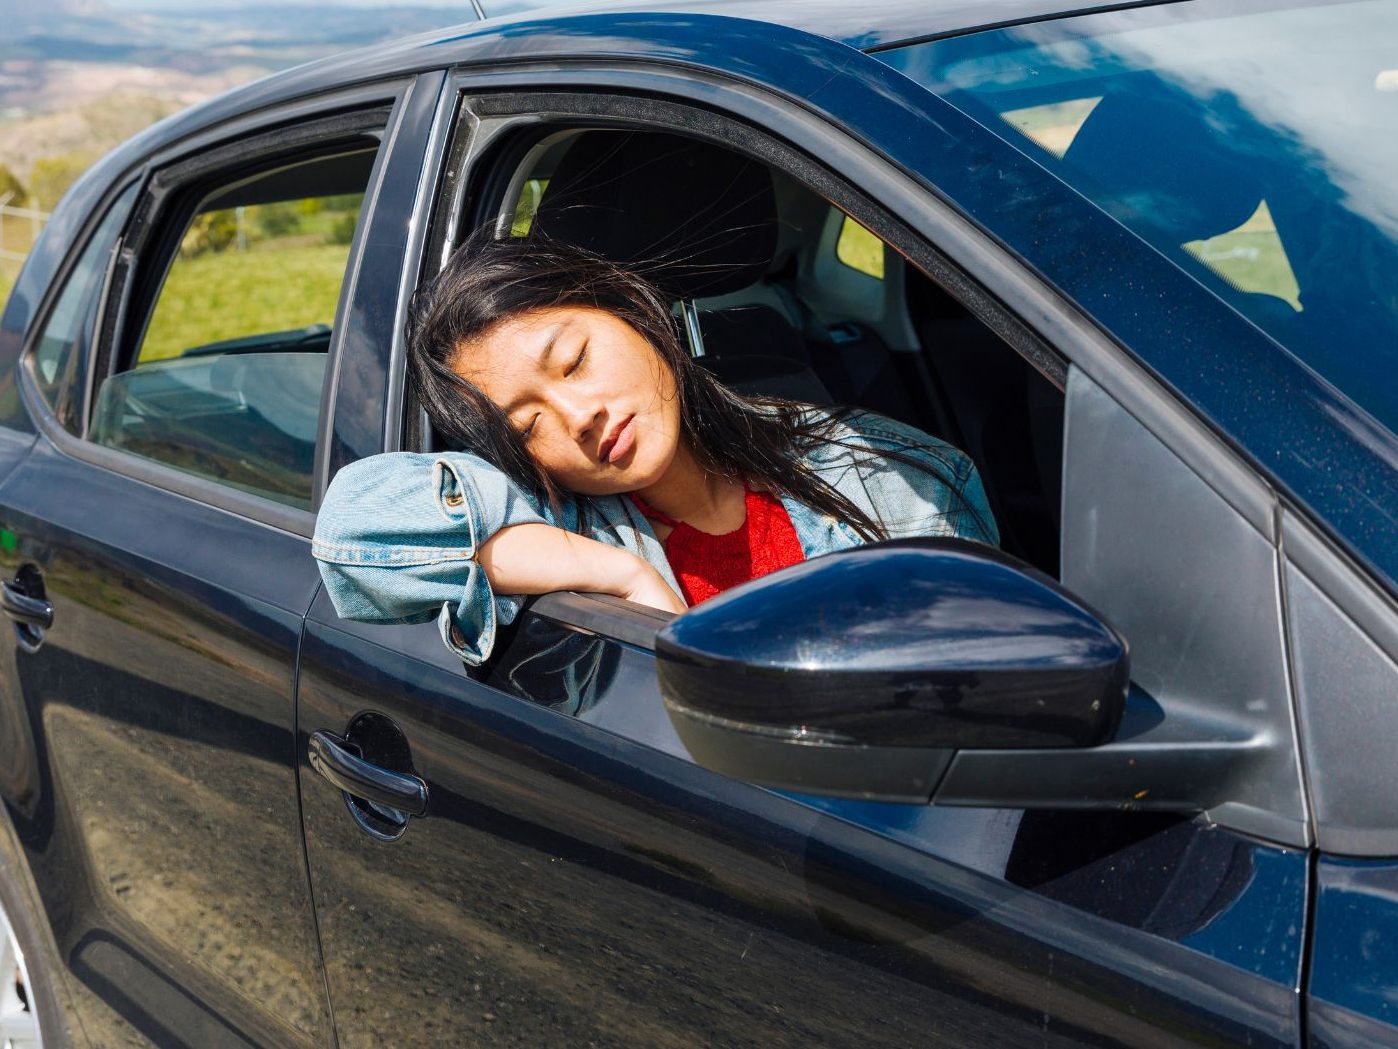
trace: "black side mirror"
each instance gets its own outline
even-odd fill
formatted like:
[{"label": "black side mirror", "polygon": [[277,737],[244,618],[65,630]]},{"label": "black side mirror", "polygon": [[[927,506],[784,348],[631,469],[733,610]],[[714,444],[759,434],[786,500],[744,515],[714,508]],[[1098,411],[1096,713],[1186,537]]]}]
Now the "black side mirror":
[{"label": "black side mirror", "polygon": [[657,635],[659,684],[676,731],[697,761],[714,770],[766,785],[836,795],[926,802],[957,749],[1086,748],[1111,740],[1122,717],[1129,674],[1126,642],[1095,613],[1050,578],[990,547],[955,539],[916,539],[882,543],[814,559],[734,589],[675,619]]}]

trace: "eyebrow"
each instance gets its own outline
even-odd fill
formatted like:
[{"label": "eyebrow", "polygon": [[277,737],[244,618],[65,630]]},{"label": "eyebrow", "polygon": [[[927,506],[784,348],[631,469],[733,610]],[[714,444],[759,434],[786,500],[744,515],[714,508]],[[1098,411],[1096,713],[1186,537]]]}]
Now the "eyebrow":
[{"label": "eyebrow", "polygon": [[[569,322],[565,319],[553,328],[537,361],[538,366],[541,371],[546,370],[549,364],[550,357],[563,330],[568,327]],[[510,415],[517,409],[522,398],[515,398],[501,409],[506,415]]]}]

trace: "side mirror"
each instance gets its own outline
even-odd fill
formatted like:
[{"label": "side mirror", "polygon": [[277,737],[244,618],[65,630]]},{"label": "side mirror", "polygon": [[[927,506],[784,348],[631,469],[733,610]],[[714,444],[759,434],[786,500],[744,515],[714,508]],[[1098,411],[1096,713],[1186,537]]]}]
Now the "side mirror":
[{"label": "side mirror", "polygon": [[844,796],[926,802],[958,750],[1085,748],[1111,741],[1122,718],[1129,677],[1127,643],[1094,612],[1052,580],[995,549],[956,539],[914,539],[876,544],[811,560],[736,588],[675,619],[657,635],[659,685],[677,733],[698,762],[716,771],[769,786]]}]

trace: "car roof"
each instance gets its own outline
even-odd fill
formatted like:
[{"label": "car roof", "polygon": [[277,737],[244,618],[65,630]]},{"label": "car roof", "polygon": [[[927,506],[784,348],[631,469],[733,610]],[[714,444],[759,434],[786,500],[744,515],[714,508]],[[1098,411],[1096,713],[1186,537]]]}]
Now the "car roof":
[{"label": "car roof", "polygon": [[[536,17],[569,14],[644,11],[722,15],[780,24],[863,49],[887,47],[904,42],[1041,19],[1107,6],[1122,7],[1136,4],[1097,4],[1074,0],[863,0],[857,3],[842,0],[651,0],[478,0],[489,22],[502,24]],[[1170,0],[1148,0],[1157,4]]]}]

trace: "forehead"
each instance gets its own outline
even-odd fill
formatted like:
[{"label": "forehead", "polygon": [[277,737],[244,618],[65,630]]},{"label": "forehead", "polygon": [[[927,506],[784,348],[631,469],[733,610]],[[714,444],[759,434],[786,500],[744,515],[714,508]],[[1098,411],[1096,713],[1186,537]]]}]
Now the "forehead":
[{"label": "forehead", "polygon": [[501,320],[476,337],[461,341],[450,364],[454,371],[473,381],[491,374],[524,374],[539,370],[546,353],[557,339],[584,319],[577,315],[582,311],[569,308],[552,308],[525,312]]}]

